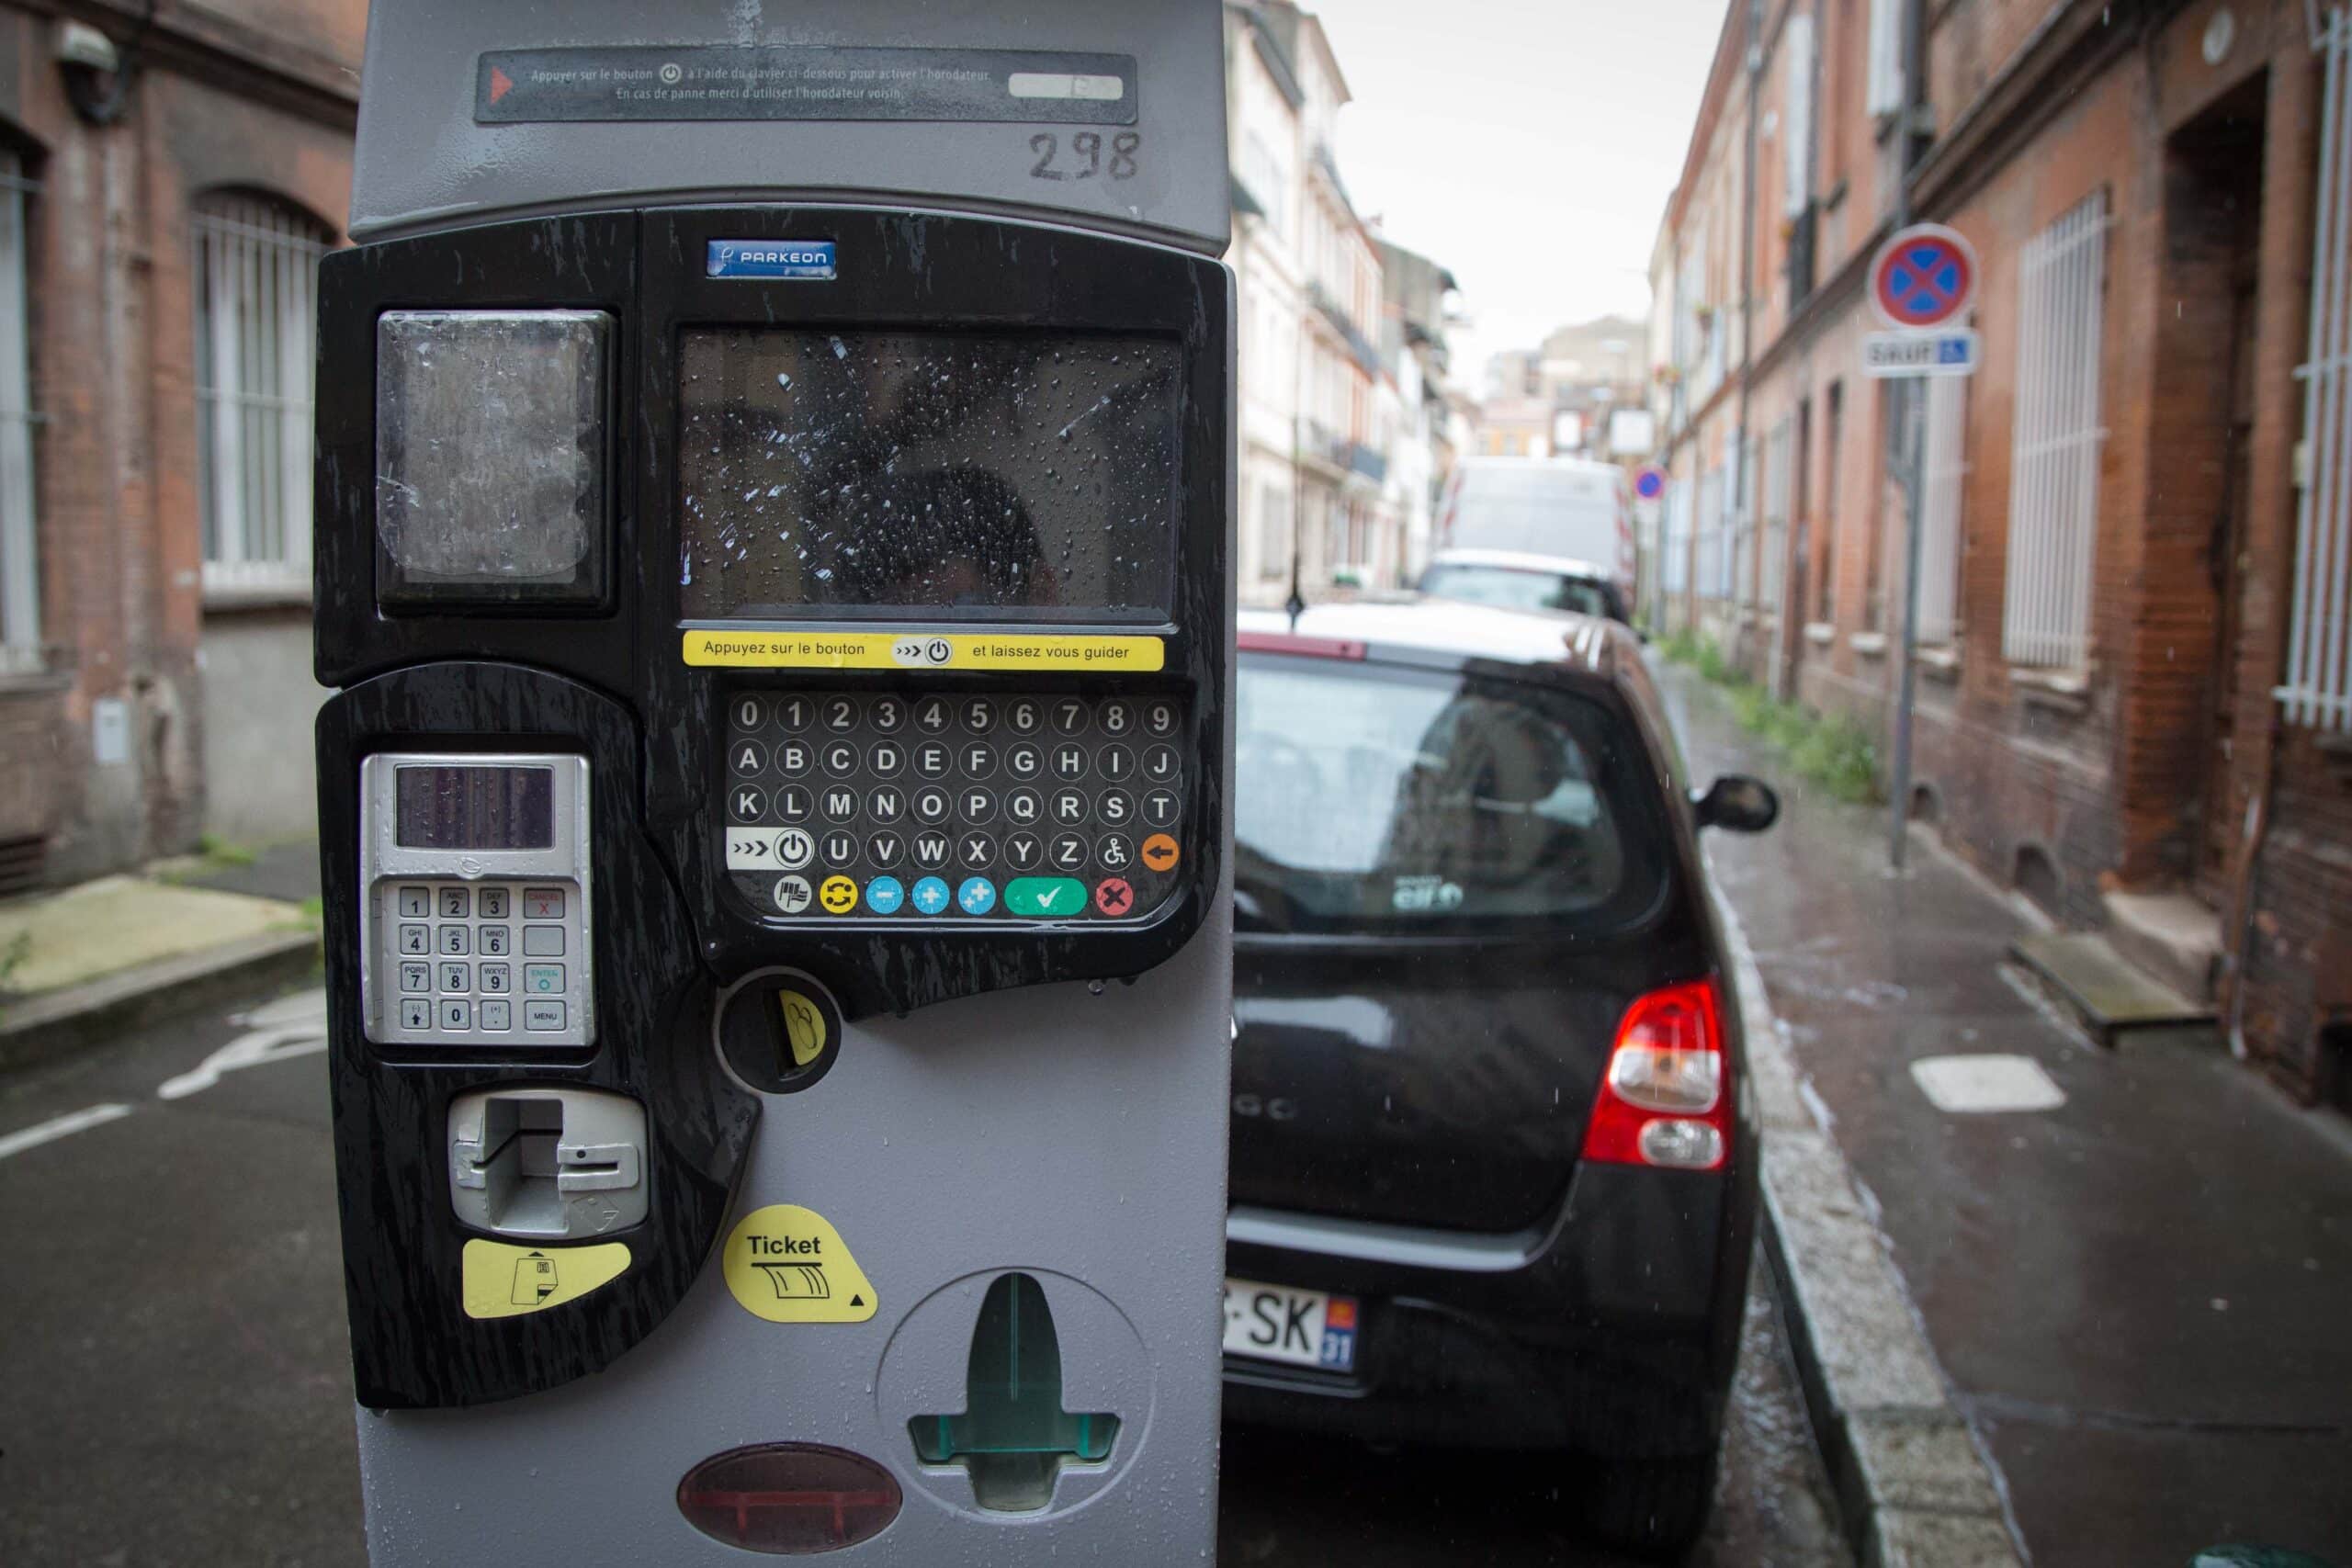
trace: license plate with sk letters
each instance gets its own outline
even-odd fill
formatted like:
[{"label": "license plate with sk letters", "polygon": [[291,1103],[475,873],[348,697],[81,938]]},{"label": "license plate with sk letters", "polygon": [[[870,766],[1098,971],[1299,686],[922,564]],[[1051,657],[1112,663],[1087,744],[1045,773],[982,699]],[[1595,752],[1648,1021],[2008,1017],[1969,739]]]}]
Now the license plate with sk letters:
[{"label": "license plate with sk letters", "polygon": [[1224,1353],[1343,1373],[1353,1370],[1358,1324],[1358,1304],[1354,1298],[1280,1285],[1230,1279],[1224,1283]]}]

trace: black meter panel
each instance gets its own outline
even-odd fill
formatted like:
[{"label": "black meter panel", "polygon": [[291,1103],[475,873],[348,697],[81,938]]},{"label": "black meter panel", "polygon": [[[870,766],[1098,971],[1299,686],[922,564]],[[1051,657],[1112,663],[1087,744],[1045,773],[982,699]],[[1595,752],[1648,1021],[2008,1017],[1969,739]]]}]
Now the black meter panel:
[{"label": "black meter panel", "polygon": [[[487,225],[367,245],[322,269],[322,354],[375,373],[321,381],[318,666],[331,685],[456,658],[494,660],[582,682],[623,703],[646,741],[641,777],[592,776],[582,792],[627,808],[687,903],[706,974],[721,987],[780,964],[820,978],[851,1018],[1023,985],[1140,975],[1177,953],[1204,919],[1222,873],[1231,453],[1231,280],[1219,262],[1167,245],[1031,221],[841,207],[652,208]],[[459,933],[401,909],[447,890],[394,843],[371,875],[367,938],[377,1044],[594,1046],[595,953],[454,953]],[[534,728],[526,711],[473,727],[486,751]],[[387,744],[449,767],[447,736]],[[525,941],[473,912],[462,941]],[[555,884],[517,873],[503,898]]]}]

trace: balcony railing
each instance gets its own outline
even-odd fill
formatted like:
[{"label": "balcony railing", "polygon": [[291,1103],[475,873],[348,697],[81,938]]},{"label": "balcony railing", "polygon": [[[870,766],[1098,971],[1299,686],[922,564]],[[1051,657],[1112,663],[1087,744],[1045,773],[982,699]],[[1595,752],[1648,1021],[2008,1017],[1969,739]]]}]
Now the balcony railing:
[{"label": "balcony railing", "polygon": [[1389,460],[1385,453],[1329,429],[1317,421],[1303,417],[1299,422],[1298,441],[1301,454],[1375,485],[1385,482]]},{"label": "balcony railing", "polygon": [[1310,301],[1346,342],[1355,361],[1368,374],[1377,376],[1382,366],[1378,351],[1345,308],[1318,283],[1310,281],[1306,287]]}]

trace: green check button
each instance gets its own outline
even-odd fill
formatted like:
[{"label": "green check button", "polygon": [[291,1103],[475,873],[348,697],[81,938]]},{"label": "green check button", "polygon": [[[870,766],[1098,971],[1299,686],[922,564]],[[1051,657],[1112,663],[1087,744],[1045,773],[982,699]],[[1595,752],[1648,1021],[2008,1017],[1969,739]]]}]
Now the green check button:
[{"label": "green check button", "polygon": [[1023,877],[1011,880],[1003,893],[1008,912],[1020,917],[1076,918],[1085,912],[1087,895],[1083,883],[1072,878]]}]

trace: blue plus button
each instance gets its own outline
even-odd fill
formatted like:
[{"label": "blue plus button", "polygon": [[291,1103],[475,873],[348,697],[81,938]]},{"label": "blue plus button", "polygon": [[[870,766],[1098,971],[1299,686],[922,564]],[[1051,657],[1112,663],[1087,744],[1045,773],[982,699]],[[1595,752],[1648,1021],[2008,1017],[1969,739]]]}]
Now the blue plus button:
[{"label": "blue plus button", "polygon": [[937,915],[948,906],[951,895],[948,885],[941,878],[934,876],[926,876],[918,880],[912,888],[911,897],[916,909],[923,915]]},{"label": "blue plus button", "polygon": [[868,907],[874,913],[887,916],[897,913],[905,900],[905,890],[897,877],[885,875],[873,878],[866,886],[865,897]]},{"label": "blue plus button", "polygon": [[971,915],[984,915],[995,907],[997,895],[993,885],[985,878],[976,876],[967,879],[961,885],[957,896],[958,904],[965,912]]}]

